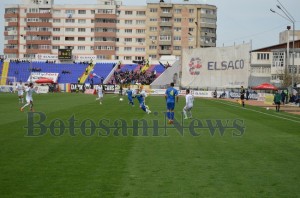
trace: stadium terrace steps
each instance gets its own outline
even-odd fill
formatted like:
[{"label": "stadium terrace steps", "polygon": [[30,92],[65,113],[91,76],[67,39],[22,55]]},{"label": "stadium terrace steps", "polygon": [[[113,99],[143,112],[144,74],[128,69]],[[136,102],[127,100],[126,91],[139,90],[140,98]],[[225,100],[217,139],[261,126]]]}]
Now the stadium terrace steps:
[{"label": "stadium terrace steps", "polygon": [[2,70],[1,80],[0,84],[2,85],[6,85],[7,78],[8,76],[9,66],[9,62],[4,62]]}]

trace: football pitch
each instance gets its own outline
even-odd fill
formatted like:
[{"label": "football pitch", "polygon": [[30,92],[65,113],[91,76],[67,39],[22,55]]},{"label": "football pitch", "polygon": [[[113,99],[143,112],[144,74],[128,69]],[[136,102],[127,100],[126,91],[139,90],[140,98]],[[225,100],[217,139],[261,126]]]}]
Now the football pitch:
[{"label": "football pitch", "polygon": [[122,103],[117,95],[105,95],[102,106],[92,95],[64,93],[33,95],[35,113],[29,113],[27,108],[23,113],[19,110],[22,104],[18,104],[17,94],[8,94],[0,93],[1,130],[0,145],[0,197],[57,197],[61,198],[76,197],[115,197],[153,198],[244,197],[299,197],[300,190],[300,116],[249,106],[244,109],[238,104],[222,100],[202,99],[194,99],[193,119],[183,120],[181,112],[186,100],[181,96],[175,108],[175,125],[169,125],[165,119],[165,101],[163,96],[151,96],[146,98],[146,103],[153,112],[149,115],[139,109],[136,99],[134,108],[129,105],[125,96]]}]

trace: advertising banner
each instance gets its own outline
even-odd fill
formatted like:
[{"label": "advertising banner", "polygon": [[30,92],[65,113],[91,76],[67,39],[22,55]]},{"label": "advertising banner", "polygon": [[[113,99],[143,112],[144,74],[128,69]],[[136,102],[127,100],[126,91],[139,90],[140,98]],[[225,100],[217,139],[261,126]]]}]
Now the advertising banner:
[{"label": "advertising banner", "polygon": [[244,44],[240,45],[227,47],[205,48],[189,49],[183,49],[182,54],[182,73],[181,86],[193,88],[222,87],[226,88],[243,86],[248,87],[249,62],[250,58],[249,54],[250,48],[250,44]]}]

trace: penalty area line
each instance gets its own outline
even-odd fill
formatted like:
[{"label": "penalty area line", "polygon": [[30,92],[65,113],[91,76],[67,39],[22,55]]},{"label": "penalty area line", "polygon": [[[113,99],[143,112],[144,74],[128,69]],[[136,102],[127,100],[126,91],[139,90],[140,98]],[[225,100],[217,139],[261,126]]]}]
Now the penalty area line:
[{"label": "penalty area line", "polygon": [[270,114],[263,112],[252,109],[245,108],[238,106],[222,102],[218,101],[212,101],[214,102],[230,106],[235,107],[241,109],[247,110],[259,113],[270,116],[278,118],[283,119],[294,122],[299,123],[300,123],[300,121],[296,120],[295,120],[281,116],[277,116],[277,115]]}]

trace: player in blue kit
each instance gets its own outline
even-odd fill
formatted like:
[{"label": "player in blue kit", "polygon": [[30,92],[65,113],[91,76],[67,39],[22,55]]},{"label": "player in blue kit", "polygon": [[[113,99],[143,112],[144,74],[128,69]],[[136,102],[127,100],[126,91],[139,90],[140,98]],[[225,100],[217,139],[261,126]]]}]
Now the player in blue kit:
[{"label": "player in blue kit", "polygon": [[133,90],[130,89],[130,86],[126,92],[129,102],[129,105],[130,103],[133,107],[134,106],[133,99]]},{"label": "player in blue kit", "polygon": [[145,102],[146,92],[141,89],[143,88],[140,88],[137,93],[136,96],[137,100],[139,101],[140,107],[140,108],[148,114],[152,113],[151,112],[147,106],[146,107]]},{"label": "player in blue kit", "polygon": [[174,116],[175,100],[176,97],[176,102],[178,102],[178,93],[177,89],[174,88],[174,84],[173,81],[170,85],[170,87],[166,90],[165,95],[166,102],[167,106],[167,114],[168,122],[169,124],[173,124]]}]

